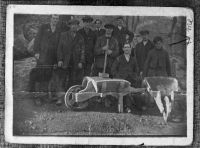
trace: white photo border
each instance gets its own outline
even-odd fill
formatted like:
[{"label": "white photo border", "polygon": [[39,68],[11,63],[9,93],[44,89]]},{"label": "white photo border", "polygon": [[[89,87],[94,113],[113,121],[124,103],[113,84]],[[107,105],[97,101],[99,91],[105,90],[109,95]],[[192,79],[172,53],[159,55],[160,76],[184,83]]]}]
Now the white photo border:
[{"label": "white photo border", "polygon": [[[194,87],[194,15],[192,9],[187,8],[175,7],[154,7],[112,6],[75,6],[41,5],[8,5],[7,9],[6,32],[6,38],[5,79],[5,141],[12,143],[35,144],[59,144],[82,145],[138,145],[142,144],[147,145],[191,145],[193,138],[193,121]],[[115,15],[138,16],[186,16],[186,36],[190,38],[190,42],[187,46],[187,137],[157,137],[153,136],[147,137],[85,137],[77,136],[79,137],[72,137],[40,136],[13,136],[13,55],[14,33],[14,14],[44,14],[48,15],[52,14],[67,15],[110,15],[108,16]]]}]

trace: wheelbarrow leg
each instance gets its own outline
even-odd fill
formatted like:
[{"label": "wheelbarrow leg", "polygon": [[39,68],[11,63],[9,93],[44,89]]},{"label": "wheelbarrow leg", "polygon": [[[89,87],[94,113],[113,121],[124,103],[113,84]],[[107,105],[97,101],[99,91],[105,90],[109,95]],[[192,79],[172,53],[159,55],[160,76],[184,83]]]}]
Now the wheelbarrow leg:
[{"label": "wheelbarrow leg", "polygon": [[118,109],[119,113],[122,113],[123,111],[123,94],[119,94],[118,101]]}]

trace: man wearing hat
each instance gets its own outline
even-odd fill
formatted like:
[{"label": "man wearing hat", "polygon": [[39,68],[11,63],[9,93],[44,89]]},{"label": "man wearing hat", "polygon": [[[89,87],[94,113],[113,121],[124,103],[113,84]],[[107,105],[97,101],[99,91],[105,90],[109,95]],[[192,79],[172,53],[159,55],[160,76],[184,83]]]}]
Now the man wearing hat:
[{"label": "man wearing hat", "polygon": [[91,24],[93,20],[93,18],[89,16],[86,16],[82,18],[83,24],[83,28],[78,31],[82,36],[84,38],[85,48],[85,59],[84,72],[84,76],[89,76],[91,72],[91,67],[94,61],[94,53],[95,39],[95,35],[93,31],[92,31],[90,27],[91,27]]},{"label": "man wearing hat", "polygon": [[138,64],[139,72],[140,75],[142,76],[144,69],[145,60],[147,59],[147,56],[150,50],[154,47],[152,42],[148,39],[149,37],[149,31],[147,30],[142,30],[144,31],[140,31],[140,34],[142,38],[142,41],[136,45],[135,50],[136,59]]},{"label": "man wearing hat", "polygon": [[122,44],[123,46],[125,39],[126,41],[125,37],[126,39],[126,34],[129,34],[130,38],[129,40],[132,41],[134,34],[128,30],[128,29],[124,27],[124,22],[123,17],[118,17],[116,18],[117,26],[114,28],[113,35],[117,40],[119,45],[119,53],[120,55],[123,54],[123,53]]},{"label": "man wearing hat", "polygon": [[171,76],[171,67],[170,62],[169,55],[167,51],[163,49],[163,40],[160,36],[156,36],[153,41],[155,46],[155,48],[151,50],[148,54],[145,64],[144,71],[144,75],[149,77],[156,76]]},{"label": "man wearing hat", "polygon": [[[79,84],[81,84],[83,76],[83,66],[85,62],[85,49],[84,40],[82,36],[77,32],[79,25],[79,21],[77,20],[72,20],[70,21],[69,22],[70,30],[61,34],[61,35],[57,51],[58,67],[60,69],[60,73],[59,80],[60,78],[58,89],[59,92],[64,92],[66,91],[64,86],[66,86],[66,84],[63,83],[65,83],[67,79],[72,83],[70,84],[68,84],[68,86]],[[61,102],[63,101],[59,100],[58,99],[57,104],[63,103]]]},{"label": "man wearing hat", "polygon": [[104,26],[106,30],[105,34],[97,39],[95,46],[94,53],[95,57],[94,70],[93,74],[97,76],[98,74],[103,72],[105,53],[106,51],[108,56],[107,61],[106,73],[109,73],[111,76],[111,67],[114,60],[119,54],[119,49],[117,40],[112,36],[112,34],[114,26],[111,24],[107,24]]}]

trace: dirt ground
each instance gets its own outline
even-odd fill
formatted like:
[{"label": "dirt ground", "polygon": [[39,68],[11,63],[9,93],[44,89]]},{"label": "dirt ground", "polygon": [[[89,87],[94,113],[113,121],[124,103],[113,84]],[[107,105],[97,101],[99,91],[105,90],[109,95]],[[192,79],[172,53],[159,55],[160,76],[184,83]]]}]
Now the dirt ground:
[{"label": "dirt ground", "polygon": [[72,111],[66,108],[64,104],[60,106],[56,106],[54,102],[49,101],[46,96],[39,96],[42,100],[42,106],[36,105],[33,96],[34,95],[22,93],[20,94],[14,94],[14,122],[13,127],[14,131],[13,135],[64,135],[68,136],[73,135],[98,135],[113,135],[141,136],[156,135],[163,136],[167,135],[176,136],[186,136],[186,122],[185,111],[180,111],[179,108],[178,114],[183,117],[181,122],[174,122],[170,121],[166,124],[164,121],[162,116],[156,106],[150,108],[146,111],[133,110],[132,113],[117,113],[117,104],[114,103],[112,107],[106,108],[100,103],[95,101],[91,101],[88,108],[80,111]]}]

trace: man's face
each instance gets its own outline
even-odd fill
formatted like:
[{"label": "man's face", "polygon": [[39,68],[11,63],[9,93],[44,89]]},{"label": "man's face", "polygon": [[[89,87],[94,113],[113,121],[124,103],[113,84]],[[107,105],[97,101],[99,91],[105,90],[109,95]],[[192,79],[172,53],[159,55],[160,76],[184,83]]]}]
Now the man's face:
[{"label": "man's face", "polygon": [[28,39],[31,40],[36,37],[37,33],[37,30],[33,28],[30,28],[30,30],[28,30]]},{"label": "man's face", "polygon": [[100,21],[96,21],[95,26],[97,27],[95,28],[100,28],[101,26],[101,22]]},{"label": "man's face", "polygon": [[106,36],[111,37],[112,35],[113,29],[109,28],[109,30],[107,27],[106,32]]},{"label": "man's face", "polygon": [[91,25],[91,22],[84,22],[83,24],[84,28],[85,28],[89,29]]},{"label": "man's face", "polygon": [[161,49],[163,45],[164,44],[160,41],[159,41],[155,43],[155,47],[158,49]]},{"label": "man's face", "polygon": [[148,34],[146,34],[142,35],[142,37],[143,41],[147,41],[148,39]]},{"label": "man's face", "polygon": [[118,19],[117,22],[118,27],[119,26],[123,26],[123,22],[124,23],[122,19]]},{"label": "man's face", "polygon": [[77,32],[76,31],[78,30],[79,26],[78,24],[72,24],[71,27],[71,31]]},{"label": "man's face", "polygon": [[57,15],[52,15],[51,19],[51,23],[54,25],[56,25],[57,24],[59,20],[59,16]]},{"label": "man's face", "polygon": [[129,54],[130,55],[131,54],[131,50],[132,50],[130,46],[131,45],[125,45],[123,48],[124,54]]}]

